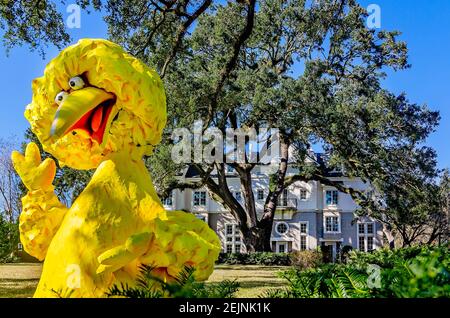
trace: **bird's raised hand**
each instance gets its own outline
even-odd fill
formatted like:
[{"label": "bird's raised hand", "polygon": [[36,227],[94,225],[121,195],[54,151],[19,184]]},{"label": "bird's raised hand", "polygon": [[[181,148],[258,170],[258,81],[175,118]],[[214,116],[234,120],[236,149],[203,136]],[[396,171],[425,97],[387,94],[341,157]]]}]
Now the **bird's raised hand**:
[{"label": "bird's raised hand", "polygon": [[56,165],[53,159],[48,158],[41,162],[41,158],[38,146],[32,142],[27,145],[26,150],[24,155],[16,151],[13,151],[11,158],[15,169],[24,184],[29,191],[44,190],[51,188],[56,171]]}]

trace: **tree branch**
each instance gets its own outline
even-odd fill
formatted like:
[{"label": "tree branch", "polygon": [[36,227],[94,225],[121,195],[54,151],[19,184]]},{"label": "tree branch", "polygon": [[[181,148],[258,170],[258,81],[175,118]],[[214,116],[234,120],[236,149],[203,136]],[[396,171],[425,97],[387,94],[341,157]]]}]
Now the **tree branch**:
[{"label": "tree branch", "polygon": [[208,114],[207,127],[212,120],[214,112],[217,106],[219,96],[221,92],[226,81],[237,64],[238,59],[241,49],[245,42],[250,36],[252,32],[254,24],[255,8],[256,0],[247,0],[248,6],[248,12],[246,20],[246,24],[244,28],[239,36],[233,46],[232,53],[231,57],[220,72],[220,77],[215,88],[210,101],[208,109]]},{"label": "tree branch", "polygon": [[180,46],[181,46],[182,40],[190,26],[211,4],[213,0],[205,0],[201,6],[191,15],[189,17],[181,26],[178,31],[171,51],[169,55],[167,56],[160,73],[160,77],[164,79],[167,69],[168,65],[169,65],[175,56]]}]

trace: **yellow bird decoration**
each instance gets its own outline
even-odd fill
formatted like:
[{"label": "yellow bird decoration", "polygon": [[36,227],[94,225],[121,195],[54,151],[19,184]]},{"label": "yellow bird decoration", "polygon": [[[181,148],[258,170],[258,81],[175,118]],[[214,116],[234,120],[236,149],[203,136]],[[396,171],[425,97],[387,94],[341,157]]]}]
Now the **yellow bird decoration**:
[{"label": "yellow bird decoration", "polygon": [[49,157],[42,162],[38,147],[33,143],[28,144],[24,156],[16,151],[12,153],[13,164],[29,192],[22,198],[23,210],[20,216],[20,238],[25,250],[40,260],[44,260],[42,274],[34,297],[103,297],[113,285],[127,284],[133,286],[139,273],[140,265],[145,264],[154,268],[153,274],[167,281],[176,277],[185,266],[194,266],[196,280],[206,280],[211,273],[220,250],[220,242],[216,235],[205,223],[189,213],[177,211],[166,211],[157,195],[142,157],[150,154],[160,141],[166,121],[166,98],[162,82],[157,73],[142,62],[128,54],[118,45],[103,39],[84,39],[63,51],[47,65],[43,76],[32,82],[33,97],[25,112],[25,116],[46,151],[54,156],[62,167],[66,165],[75,169],[96,169],[90,182],[69,208],[61,203],[55,194],[53,184],[57,164]]}]

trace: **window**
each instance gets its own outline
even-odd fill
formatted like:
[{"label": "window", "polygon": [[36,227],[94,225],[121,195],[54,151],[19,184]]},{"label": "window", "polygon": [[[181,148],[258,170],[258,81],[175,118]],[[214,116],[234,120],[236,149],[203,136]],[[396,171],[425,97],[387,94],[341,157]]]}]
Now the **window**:
[{"label": "window", "polygon": [[228,165],[227,164],[226,172],[229,173],[233,173],[234,172],[234,168],[232,166]]},{"label": "window", "polygon": [[365,232],[365,228],[364,223],[359,223],[358,226],[358,233],[360,234],[364,234]]},{"label": "window", "polygon": [[367,250],[369,251],[373,251],[373,238],[372,236],[368,236],[367,239]]},{"label": "window", "polygon": [[358,240],[359,246],[359,251],[365,252],[365,237],[363,236],[359,236]]},{"label": "window", "polygon": [[372,234],[374,233],[373,228],[373,223],[367,223],[367,234]]},{"label": "window", "polygon": [[226,227],[226,235],[232,235],[234,230],[233,231],[234,225],[230,224],[227,224]]},{"label": "window", "polygon": [[280,235],[282,235],[287,233],[289,229],[289,227],[287,223],[285,222],[279,222],[276,224],[275,231]]},{"label": "window", "polygon": [[163,204],[167,206],[172,206],[173,204],[173,195],[172,190],[167,197],[163,200]]},{"label": "window", "polygon": [[300,222],[300,250],[307,250],[308,248],[308,222]]},{"label": "window", "polygon": [[307,234],[307,222],[304,222],[300,223],[300,233],[303,234]]},{"label": "window", "polygon": [[206,204],[206,192],[204,191],[195,191],[193,195],[193,205],[196,206],[205,206]]},{"label": "window", "polygon": [[279,247],[278,252],[281,253],[285,253],[286,252],[285,249],[285,245],[284,244],[280,244]]},{"label": "window", "polygon": [[326,193],[326,204],[329,205],[337,205],[338,203],[338,191],[334,190],[327,190]]},{"label": "window", "polygon": [[302,250],[302,251],[307,249],[307,237],[305,236],[300,236],[300,250]]},{"label": "window", "polygon": [[326,232],[330,232],[339,233],[340,231],[339,221],[339,217],[337,216],[326,216],[325,219],[325,230]]},{"label": "window", "polygon": [[374,223],[372,222],[362,222],[358,223],[358,250],[364,252],[369,252],[374,250]]},{"label": "window", "polygon": [[242,201],[242,197],[241,192],[234,192],[233,195],[238,202],[241,202]]},{"label": "window", "polygon": [[303,189],[301,189],[300,192],[300,200],[307,200],[307,190]]},{"label": "window", "polygon": [[264,200],[264,190],[262,189],[258,189],[257,192],[257,200]]},{"label": "window", "polygon": [[288,205],[288,190],[286,189],[285,188],[278,199],[278,206],[283,207],[287,207]]},{"label": "window", "polygon": [[241,235],[239,230],[236,224],[226,224],[225,227],[225,239],[226,243],[225,247],[226,249],[226,253],[240,253],[241,251]]}]

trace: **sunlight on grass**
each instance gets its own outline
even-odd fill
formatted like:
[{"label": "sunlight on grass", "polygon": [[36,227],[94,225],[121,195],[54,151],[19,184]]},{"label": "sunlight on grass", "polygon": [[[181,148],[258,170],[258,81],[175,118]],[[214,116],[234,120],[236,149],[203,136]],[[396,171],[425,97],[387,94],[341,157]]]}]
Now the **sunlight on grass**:
[{"label": "sunlight on grass", "polygon": [[[212,283],[219,282],[226,279],[231,280],[235,279],[240,283],[241,287],[236,297],[257,297],[262,295],[271,288],[278,288],[284,286],[284,281],[277,277],[277,273],[287,267],[274,266],[240,265],[218,265],[208,281]],[[8,264],[0,265],[0,297],[5,298],[15,298],[32,297],[40,276],[42,264],[20,264]]]},{"label": "sunlight on grass", "polygon": [[263,296],[265,292],[272,288],[279,288],[285,286],[285,282],[281,279],[277,277],[277,272],[284,270],[287,267],[275,266],[241,265],[218,265],[208,281],[209,282],[218,282],[227,279],[232,280],[236,279],[240,283],[241,287],[236,296],[240,298],[245,297],[251,298],[256,297]]},{"label": "sunlight on grass", "polygon": [[5,298],[19,298],[32,297],[35,289],[38,283],[42,267],[42,264],[25,264],[20,263],[16,264],[5,264],[0,265],[0,297]]}]

